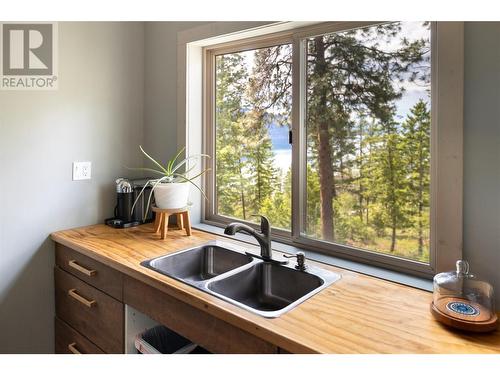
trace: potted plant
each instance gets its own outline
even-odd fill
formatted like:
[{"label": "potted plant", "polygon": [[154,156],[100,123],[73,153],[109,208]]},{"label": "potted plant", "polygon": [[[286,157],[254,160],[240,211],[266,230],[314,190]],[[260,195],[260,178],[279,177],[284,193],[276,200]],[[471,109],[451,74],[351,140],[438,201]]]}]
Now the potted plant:
[{"label": "potted plant", "polygon": [[146,206],[149,210],[153,193],[155,198],[155,203],[158,208],[165,209],[177,209],[186,207],[188,204],[189,189],[192,184],[201,192],[205,199],[207,198],[202,188],[196,184],[193,180],[199,177],[211,169],[204,169],[193,177],[189,177],[189,173],[196,167],[194,165],[182,171],[181,168],[186,167],[189,160],[197,158],[210,157],[204,154],[190,156],[178,161],[180,155],[185,151],[184,147],[171,159],[164,165],[163,165],[145,152],[141,145],[140,147],[141,152],[158,168],[129,168],[132,169],[141,170],[156,174],[162,177],[149,180],[138,195],[132,207],[132,213],[136,204],[148,186],[152,187]]}]

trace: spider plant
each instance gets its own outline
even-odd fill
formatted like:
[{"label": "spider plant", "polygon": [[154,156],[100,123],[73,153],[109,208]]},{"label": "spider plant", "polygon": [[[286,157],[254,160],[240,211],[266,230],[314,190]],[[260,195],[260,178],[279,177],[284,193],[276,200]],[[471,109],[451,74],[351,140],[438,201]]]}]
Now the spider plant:
[{"label": "spider plant", "polygon": [[163,165],[151,156],[140,146],[139,147],[141,151],[155,166],[155,168],[146,168],[142,167],[136,168],[127,168],[130,169],[146,171],[161,176],[161,177],[148,180],[134,202],[131,211],[132,213],[138,201],[148,186],[152,187],[151,191],[149,195],[146,207],[146,212],[142,214],[144,215],[144,221],[150,206],[153,193],[155,189],[159,184],[166,183],[190,183],[199,190],[205,199],[208,199],[202,188],[196,183],[193,180],[199,177],[210,170],[210,168],[205,169],[190,178],[188,174],[197,166],[195,164],[183,171],[181,169],[182,167],[187,166],[188,161],[198,158],[209,157],[211,156],[205,154],[193,155],[178,161],[180,155],[185,151],[185,146],[171,159],[164,165]]}]

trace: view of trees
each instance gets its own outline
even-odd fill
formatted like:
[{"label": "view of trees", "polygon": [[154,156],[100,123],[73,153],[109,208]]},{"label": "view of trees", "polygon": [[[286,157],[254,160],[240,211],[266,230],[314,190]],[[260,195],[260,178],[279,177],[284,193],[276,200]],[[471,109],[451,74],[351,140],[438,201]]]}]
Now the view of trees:
[{"label": "view of trees", "polygon": [[[430,27],[428,23],[398,22],[307,38],[306,97],[307,162],[306,169],[306,236],[336,243],[428,262],[429,253],[430,155]],[[260,213],[269,217],[273,226],[289,230],[291,226],[291,164],[277,163],[278,141],[274,138],[280,128],[286,134],[291,127],[292,48],[290,44],[216,56],[216,175],[217,209],[219,214],[252,221],[251,214]]]}]

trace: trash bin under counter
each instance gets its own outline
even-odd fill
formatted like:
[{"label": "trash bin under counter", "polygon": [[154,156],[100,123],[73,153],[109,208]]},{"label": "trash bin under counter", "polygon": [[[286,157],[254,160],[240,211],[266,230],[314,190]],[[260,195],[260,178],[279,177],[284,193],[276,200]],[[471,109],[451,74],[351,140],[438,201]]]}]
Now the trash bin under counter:
[{"label": "trash bin under counter", "polygon": [[209,352],[182,336],[164,326],[155,326],[137,335],[135,341],[135,347],[140,354],[208,354]]}]

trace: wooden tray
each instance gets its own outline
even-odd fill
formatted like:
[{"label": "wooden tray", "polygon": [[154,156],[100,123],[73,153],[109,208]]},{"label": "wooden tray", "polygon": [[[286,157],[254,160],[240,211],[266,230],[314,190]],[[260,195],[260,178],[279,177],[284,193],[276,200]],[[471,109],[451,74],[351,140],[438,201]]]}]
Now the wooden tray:
[{"label": "wooden tray", "polygon": [[[451,327],[467,331],[476,332],[487,332],[495,330],[497,327],[497,322],[498,318],[496,314],[492,314],[488,309],[481,305],[461,298],[449,297],[440,298],[435,305],[432,301],[430,308],[432,313],[436,320]],[[459,313],[452,310],[449,307],[451,303],[465,304],[471,307],[474,312],[468,315]]]}]

